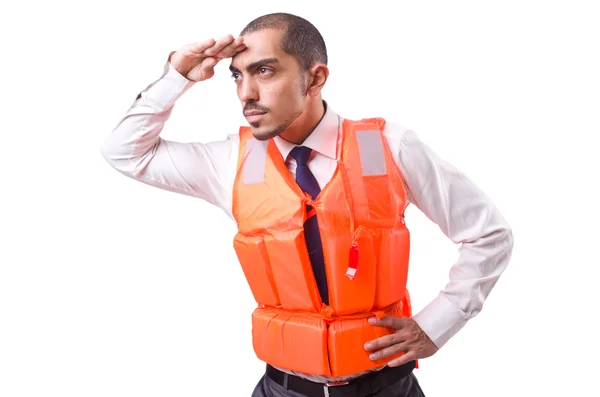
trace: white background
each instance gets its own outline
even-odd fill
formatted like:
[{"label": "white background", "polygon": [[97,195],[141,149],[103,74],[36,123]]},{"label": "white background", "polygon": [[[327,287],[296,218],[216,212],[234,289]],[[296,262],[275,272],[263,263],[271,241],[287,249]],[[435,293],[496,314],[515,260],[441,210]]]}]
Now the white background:
[{"label": "white background", "polygon": [[[139,92],[161,75],[168,53],[184,44],[239,31],[253,18],[268,12],[285,11],[306,17],[320,29],[328,45],[331,75],[323,94],[336,111],[347,117],[384,116],[411,128],[443,157],[464,171],[492,198],[514,229],[515,246],[511,263],[486,302],[485,309],[434,356],[422,361],[417,375],[427,396],[463,396],[600,395],[597,380],[599,346],[597,325],[599,185],[596,139],[600,131],[600,14],[594,1],[406,2],[335,3],[330,1],[203,2],[174,0],[169,2],[132,1],[106,2],[33,2],[5,5],[0,13],[2,45],[0,170],[2,178],[0,260],[0,397],[87,396],[249,396],[265,368],[252,352],[250,315],[255,305],[231,245],[235,227],[222,211],[202,201],[143,185],[118,174],[101,157],[99,148]],[[184,141],[221,140],[244,122],[225,62],[212,80],[197,85],[179,100],[162,137]],[[426,305],[446,283],[448,271],[457,257],[457,248],[412,205],[407,215],[413,238],[409,283],[416,311]]]}]

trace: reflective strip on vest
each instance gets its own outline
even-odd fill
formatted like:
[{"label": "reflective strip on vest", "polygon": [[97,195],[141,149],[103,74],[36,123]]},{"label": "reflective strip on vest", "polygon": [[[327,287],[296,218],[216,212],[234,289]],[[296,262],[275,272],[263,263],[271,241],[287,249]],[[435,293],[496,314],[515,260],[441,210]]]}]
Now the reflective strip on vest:
[{"label": "reflective strip on vest", "polygon": [[386,165],[383,147],[379,130],[358,130],[356,133],[360,156],[363,176],[386,175]]},{"label": "reflective strip on vest", "polygon": [[264,181],[268,143],[268,141],[260,141],[254,138],[247,140],[246,146],[245,159],[243,167],[243,176],[244,184],[250,184],[263,183]]}]

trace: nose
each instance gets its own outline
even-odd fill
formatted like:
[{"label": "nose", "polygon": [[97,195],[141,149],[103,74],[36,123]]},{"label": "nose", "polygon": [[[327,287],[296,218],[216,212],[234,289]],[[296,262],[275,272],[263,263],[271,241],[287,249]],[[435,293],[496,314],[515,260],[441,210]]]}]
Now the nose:
[{"label": "nose", "polygon": [[250,101],[258,101],[259,97],[257,88],[251,78],[243,78],[241,82],[238,86],[238,97],[242,103],[246,103]]}]

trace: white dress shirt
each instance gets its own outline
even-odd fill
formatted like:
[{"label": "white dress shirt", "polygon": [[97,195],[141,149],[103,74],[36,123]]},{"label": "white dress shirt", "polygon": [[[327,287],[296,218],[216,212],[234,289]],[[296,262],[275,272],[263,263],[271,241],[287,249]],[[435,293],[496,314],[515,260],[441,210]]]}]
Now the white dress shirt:
[{"label": "white dress shirt", "polygon": [[[461,243],[459,257],[449,273],[449,281],[437,297],[412,317],[439,349],[482,309],[485,300],[509,261],[512,251],[513,239],[511,229],[488,197],[463,174],[449,163],[441,159],[411,130],[391,121],[387,121],[383,133],[405,181],[408,200],[439,226],[442,232],[455,243]],[[160,134],[178,98],[195,84],[180,74],[167,62],[162,76],[143,90],[102,146],[101,153],[111,166],[128,177],[159,188],[203,199],[222,209],[232,218],[232,193],[238,158],[239,137],[236,130],[224,140],[206,143],[183,143],[161,139]],[[322,189],[334,174],[342,137],[338,132],[338,116],[327,104],[326,113],[320,123],[303,144],[314,150],[308,165]],[[295,160],[288,155],[295,145],[276,136],[274,140],[291,173],[295,174]]]}]

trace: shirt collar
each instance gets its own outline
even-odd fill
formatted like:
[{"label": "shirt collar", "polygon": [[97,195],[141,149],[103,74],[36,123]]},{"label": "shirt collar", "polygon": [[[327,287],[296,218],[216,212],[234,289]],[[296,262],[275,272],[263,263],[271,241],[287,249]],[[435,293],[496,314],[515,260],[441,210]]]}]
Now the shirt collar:
[{"label": "shirt collar", "polygon": [[[325,114],[319,123],[313,131],[301,145],[310,148],[334,160],[337,160],[337,149],[339,125],[339,121],[338,116],[324,100]],[[286,140],[276,135],[273,139],[281,154],[285,162],[289,154],[297,145]]]}]

